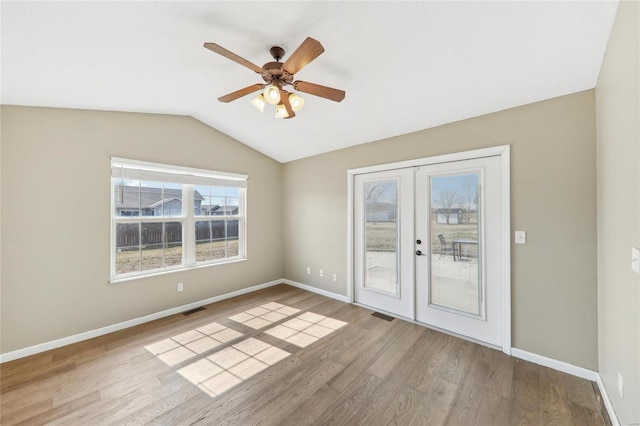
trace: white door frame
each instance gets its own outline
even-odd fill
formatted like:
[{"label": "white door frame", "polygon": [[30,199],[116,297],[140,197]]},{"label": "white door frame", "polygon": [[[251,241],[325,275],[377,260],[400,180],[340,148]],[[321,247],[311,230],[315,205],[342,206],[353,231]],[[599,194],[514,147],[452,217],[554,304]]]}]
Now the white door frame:
[{"label": "white door frame", "polygon": [[502,351],[507,354],[511,355],[511,243],[510,204],[510,145],[505,145],[417,159],[352,169],[347,170],[347,302],[354,303],[354,287],[355,283],[354,270],[354,212],[353,201],[355,175],[360,174],[403,168],[415,167],[492,156],[501,156],[501,170],[503,182],[501,195],[503,222],[503,257],[505,262],[503,282],[505,283],[503,302],[504,310]]}]

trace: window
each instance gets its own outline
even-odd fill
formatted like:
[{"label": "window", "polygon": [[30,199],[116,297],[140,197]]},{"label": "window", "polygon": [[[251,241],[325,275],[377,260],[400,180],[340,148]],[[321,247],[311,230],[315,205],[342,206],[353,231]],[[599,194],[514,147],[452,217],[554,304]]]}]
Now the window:
[{"label": "window", "polygon": [[111,281],[163,272],[231,261],[245,258],[245,204],[247,176],[122,159],[111,158]]}]

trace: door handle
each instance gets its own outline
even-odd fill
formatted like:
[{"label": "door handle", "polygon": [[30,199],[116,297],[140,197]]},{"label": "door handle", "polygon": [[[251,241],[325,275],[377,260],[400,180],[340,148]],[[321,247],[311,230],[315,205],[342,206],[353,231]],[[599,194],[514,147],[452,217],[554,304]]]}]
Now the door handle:
[{"label": "door handle", "polygon": [[423,256],[423,254],[421,250],[418,250],[414,253],[418,256]]}]

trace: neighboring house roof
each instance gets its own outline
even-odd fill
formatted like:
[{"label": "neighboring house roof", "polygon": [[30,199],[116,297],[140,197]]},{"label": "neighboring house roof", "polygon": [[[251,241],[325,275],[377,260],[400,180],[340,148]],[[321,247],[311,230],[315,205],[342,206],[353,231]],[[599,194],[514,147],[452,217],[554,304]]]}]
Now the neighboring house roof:
[{"label": "neighboring house roof", "polygon": [[[157,207],[159,205],[175,199],[182,200],[182,190],[176,189],[164,189],[164,194],[161,188],[124,186],[118,185],[116,189],[115,205],[117,209],[126,209],[149,208]],[[201,201],[205,198],[197,191],[194,192],[194,201]]]},{"label": "neighboring house roof", "polygon": [[238,210],[238,206],[230,206],[208,205],[203,205],[205,204],[201,205],[201,209],[205,211],[209,210],[218,214],[229,213],[233,213],[233,212]]},{"label": "neighboring house roof", "polygon": [[165,198],[161,200],[147,206],[146,207],[154,208],[168,203],[175,200],[176,201],[181,202],[181,198],[176,197],[173,197],[169,198]]}]

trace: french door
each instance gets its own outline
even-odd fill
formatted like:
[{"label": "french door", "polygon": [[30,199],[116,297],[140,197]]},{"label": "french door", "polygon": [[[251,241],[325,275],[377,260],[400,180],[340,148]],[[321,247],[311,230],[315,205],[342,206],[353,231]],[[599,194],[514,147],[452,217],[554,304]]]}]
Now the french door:
[{"label": "french door", "polygon": [[509,242],[507,197],[505,197],[504,159],[498,154],[483,157],[419,165],[354,174],[353,189],[354,285],[356,303],[458,334],[491,345],[505,348],[505,339],[510,347],[508,316],[508,258]]},{"label": "french door", "polygon": [[412,169],[400,169],[359,175],[355,176],[354,199],[358,200],[354,206],[355,215],[358,219],[354,232],[356,244],[355,269],[356,286],[355,293],[357,302],[383,310],[390,313],[412,319],[414,315],[414,258],[406,254],[412,252],[414,225],[414,190]]}]

